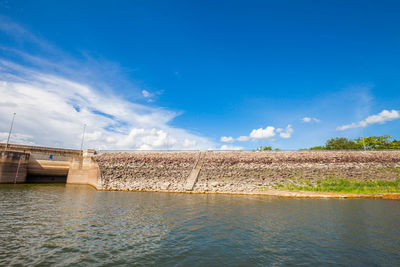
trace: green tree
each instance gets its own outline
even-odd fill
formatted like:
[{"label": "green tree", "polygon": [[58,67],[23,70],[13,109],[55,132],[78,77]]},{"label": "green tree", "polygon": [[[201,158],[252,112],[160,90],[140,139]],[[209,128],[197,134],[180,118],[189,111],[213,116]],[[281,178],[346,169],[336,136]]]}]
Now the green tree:
[{"label": "green tree", "polygon": [[393,142],[391,141],[392,137],[388,135],[381,135],[383,136],[379,136],[361,137],[353,140],[360,146],[363,147],[365,143],[365,148],[369,150],[372,149],[372,150],[387,149],[391,149],[392,144]]},{"label": "green tree", "polygon": [[270,146],[263,146],[265,147],[262,146],[258,148],[257,147],[257,151],[271,151],[272,149],[272,147]]},{"label": "green tree", "polygon": [[338,137],[336,138],[332,138],[327,141],[325,145],[325,149],[328,150],[347,150],[358,149],[362,149],[362,146],[352,140],[350,140],[344,137]]},{"label": "green tree", "polygon": [[[327,149],[323,146],[314,146],[316,147],[312,147],[308,150],[323,150]],[[306,148],[305,150],[307,150]]]},{"label": "green tree", "polygon": [[389,149],[400,149],[400,140],[393,140],[389,146]]},{"label": "green tree", "polygon": [[388,135],[378,136],[362,137],[351,140],[343,137],[332,138],[328,140],[324,146],[317,146],[309,148],[308,150],[359,150],[365,149],[371,150],[388,149],[400,149],[400,140],[392,140],[392,137]]}]

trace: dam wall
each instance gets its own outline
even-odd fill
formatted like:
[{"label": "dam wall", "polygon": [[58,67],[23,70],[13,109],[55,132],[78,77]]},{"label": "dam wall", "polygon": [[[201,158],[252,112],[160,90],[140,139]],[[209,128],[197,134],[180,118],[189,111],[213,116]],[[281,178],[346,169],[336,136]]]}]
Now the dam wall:
[{"label": "dam wall", "polygon": [[70,165],[66,182],[69,184],[85,184],[93,186],[97,189],[101,189],[99,183],[100,171],[99,166],[97,162],[92,159],[95,153],[95,150],[88,149],[83,151],[83,155],[80,157],[75,157]]},{"label": "dam wall", "polygon": [[93,158],[99,165],[101,176],[99,184],[103,189],[118,190],[140,190],[186,192],[185,186],[188,182],[189,177],[195,181],[191,191],[200,192],[253,192],[268,189],[274,189],[285,183],[301,183],[314,184],[323,179],[330,178],[344,178],[358,181],[395,180],[400,180],[400,151],[338,151],[332,152],[328,151],[308,152],[206,152],[201,162],[201,166],[196,166],[198,173],[197,179],[193,179],[191,173],[195,169],[196,161],[199,156],[199,152],[133,153],[103,153]]},{"label": "dam wall", "polygon": [[99,168],[96,162],[92,161],[95,151],[88,149],[83,151],[79,150],[46,147],[19,145],[12,144],[8,146],[7,151],[5,151],[5,144],[0,144],[0,149],[2,149],[0,163],[0,183],[14,183],[15,178],[18,183],[30,182],[31,183],[58,183],[88,184],[98,188],[97,185],[99,174]]},{"label": "dam wall", "polygon": [[10,151],[0,151],[0,183],[22,183],[26,182],[27,173],[29,158],[29,153]]},{"label": "dam wall", "polygon": [[[43,182],[47,181],[50,182],[61,178],[65,180],[68,175],[70,166],[74,158],[82,158],[82,151],[78,150],[58,148],[45,147],[10,144],[7,149],[7,151],[18,152],[29,154],[29,159],[27,167],[27,175],[30,180],[36,182],[36,181]],[[5,144],[1,143],[0,146],[0,150],[5,150]]]},{"label": "dam wall", "polygon": [[256,192],[262,190],[275,189],[286,183],[315,185],[323,179],[334,178],[343,178],[355,181],[389,181],[400,180],[400,151],[339,151],[275,152],[147,152],[103,153],[96,155],[95,151],[89,149],[82,151],[78,150],[10,145],[9,151],[1,151],[0,158],[0,183],[49,182],[62,182],[70,184],[89,184],[97,189],[112,190],[141,190],[145,191],[198,192]]}]

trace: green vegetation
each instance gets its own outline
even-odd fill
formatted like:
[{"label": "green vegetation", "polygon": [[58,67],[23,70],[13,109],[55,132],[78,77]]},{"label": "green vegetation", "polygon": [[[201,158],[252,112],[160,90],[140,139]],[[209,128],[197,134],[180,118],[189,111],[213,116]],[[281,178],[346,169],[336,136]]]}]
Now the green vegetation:
[{"label": "green vegetation", "polygon": [[[299,149],[300,151],[331,150],[389,150],[393,150],[400,149],[400,140],[394,140],[391,136],[387,135],[380,136],[361,137],[353,139],[349,139],[344,137],[338,137],[327,140],[324,146],[316,146],[306,149],[308,148]],[[270,146],[261,146],[256,149],[256,151],[281,151],[277,148],[274,149]]]},{"label": "green vegetation", "polygon": [[348,139],[344,137],[331,138],[326,142],[325,146],[318,146],[312,147],[307,150],[363,150],[364,148],[367,150],[377,150],[396,149],[400,149],[400,140],[394,140],[391,136],[387,135],[378,136],[362,137],[354,139]]},{"label": "green vegetation", "polygon": [[272,151],[272,147],[270,146],[263,146],[265,147],[262,146],[258,148],[257,147],[257,151]]},{"label": "green vegetation", "polygon": [[297,191],[329,192],[354,193],[400,193],[400,180],[386,181],[359,181],[340,178],[327,178],[329,179],[318,180],[315,185],[308,181],[304,181],[300,180],[298,183],[288,182],[284,184],[279,184],[275,187],[280,190]]},{"label": "green vegetation", "polygon": [[[258,147],[256,150],[257,151],[272,151],[272,150],[276,151],[280,151],[282,150],[278,148],[272,149],[272,147],[270,146],[260,146],[262,147]],[[255,151],[255,150],[251,150],[254,151]]]}]

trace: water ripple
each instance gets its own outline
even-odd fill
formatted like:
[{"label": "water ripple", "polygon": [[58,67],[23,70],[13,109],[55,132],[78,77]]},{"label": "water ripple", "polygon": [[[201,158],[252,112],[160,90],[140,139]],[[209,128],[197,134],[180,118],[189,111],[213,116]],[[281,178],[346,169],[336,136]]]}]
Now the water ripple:
[{"label": "water ripple", "polygon": [[290,199],[258,196],[180,194],[133,192],[101,192],[85,186],[61,185],[0,185],[0,265],[89,266],[173,265],[180,266],[246,266],[317,265],[394,266],[400,263],[400,203],[395,201],[369,200],[340,200]]}]

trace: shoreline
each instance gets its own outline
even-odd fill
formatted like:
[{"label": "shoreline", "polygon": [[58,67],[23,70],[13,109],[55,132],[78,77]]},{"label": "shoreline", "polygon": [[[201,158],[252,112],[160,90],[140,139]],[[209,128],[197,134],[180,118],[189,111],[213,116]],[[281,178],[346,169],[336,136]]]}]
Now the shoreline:
[{"label": "shoreline", "polygon": [[108,188],[95,188],[96,190],[101,191],[113,191],[136,192],[172,193],[189,194],[214,194],[237,195],[259,195],[292,198],[334,199],[372,199],[395,200],[400,200],[400,193],[377,193],[373,194],[359,193],[351,193],[329,192],[296,191],[271,190],[248,192],[221,191],[184,191],[162,190],[140,189],[126,189],[122,188],[118,189]]}]

